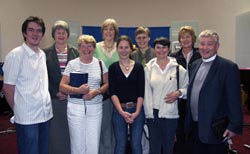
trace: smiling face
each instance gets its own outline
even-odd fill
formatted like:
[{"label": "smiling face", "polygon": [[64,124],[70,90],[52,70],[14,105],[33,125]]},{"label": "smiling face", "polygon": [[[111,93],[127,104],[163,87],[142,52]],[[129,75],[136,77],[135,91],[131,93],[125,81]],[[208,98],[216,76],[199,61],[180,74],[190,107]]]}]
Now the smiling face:
[{"label": "smiling face", "polygon": [[130,44],[127,40],[121,40],[118,45],[117,48],[117,49],[120,59],[128,59],[130,54],[132,51]]},{"label": "smiling face", "polygon": [[55,42],[58,44],[66,44],[68,39],[68,34],[66,30],[62,28],[57,28],[55,31],[54,36]]},{"label": "smiling face", "polygon": [[147,49],[149,45],[150,38],[146,33],[142,33],[137,35],[136,35],[135,39],[137,44],[139,48],[143,50],[143,49]]},{"label": "smiling face", "polygon": [[93,43],[89,43],[85,41],[84,40],[81,44],[80,46],[79,44],[79,52],[81,56],[82,57],[87,61],[92,60],[94,51],[95,51],[95,47],[94,47]]},{"label": "smiling face", "polygon": [[115,28],[110,24],[106,26],[103,28],[103,39],[109,41],[114,41],[115,37]]},{"label": "smiling face", "polygon": [[23,33],[23,35],[26,39],[26,41],[25,41],[28,46],[32,48],[36,48],[38,47],[43,36],[42,27],[38,24],[35,22],[30,22],[28,25],[25,33]]},{"label": "smiling face", "polygon": [[199,49],[200,55],[201,55],[203,59],[207,59],[210,58],[216,54],[217,54],[217,52],[219,47],[219,43],[214,40],[212,36],[209,36],[205,37],[201,37],[199,40]]},{"label": "smiling face", "polygon": [[168,56],[169,52],[169,47],[168,46],[164,46],[160,44],[156,44],[154,50],[155,54],[158,60],[159,59],[164,59]]},{"label": "smiling face", "polygon": [[193,42],[191,34],[187,32],[186,32],[180,35],[180,43],[183,48],[192,48],[193,44]]}]

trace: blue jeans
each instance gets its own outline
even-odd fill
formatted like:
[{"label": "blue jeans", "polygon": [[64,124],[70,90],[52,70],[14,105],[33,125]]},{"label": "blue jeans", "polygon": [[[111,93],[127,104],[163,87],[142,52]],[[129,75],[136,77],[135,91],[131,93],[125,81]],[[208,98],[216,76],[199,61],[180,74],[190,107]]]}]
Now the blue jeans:
[{"label": "blue jeans", "polygon": [[15,126],[17,134],[18,152],[18,154],[48,154],[49,136],[49,131],[50,119],[49,121],[41,123],[28,125],[24,125],[15,123]]},{"label": "blue jeans", "polygon": [[174,119],[160,118],[158,116],[158,111],[160,110],[155,110],[154,108],[154,119],[148,119],[147,122],[149,133],[149,140],[150,150],[150,154],[161,154],[161,149],[163,146],[163,154],[173,154],[174,140],[176,132],[178,119]]},{"label": "blue jeans", "polygon": [[[118,112],[114,107],[114,109],[112,119],[114,129],[115,141],[115,154],[125,154],[126,152],[126,148],[128,137],[128,131],[129,129],[131,148],[132,154],[142,154],[142,147],[141,140],[142,140],[143,126],[145,121],[144,109],[142,108],[140,113],[133,123],[128,126],[128,125],[124,119]],[[123,110],[130,113],[134,113],[136,111],[136,107],[132,107],[134,108],[124,109]]]}]

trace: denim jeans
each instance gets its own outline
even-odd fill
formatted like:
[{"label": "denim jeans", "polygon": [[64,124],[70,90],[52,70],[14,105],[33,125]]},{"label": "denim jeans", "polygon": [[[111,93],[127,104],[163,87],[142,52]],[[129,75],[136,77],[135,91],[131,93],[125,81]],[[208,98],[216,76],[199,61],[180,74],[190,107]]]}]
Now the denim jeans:
[{"label": "denim jeans", "polygon": [[23,125],[15,123],[15,126],[17,134],[18,150],[18,154],[48,154],[49,136],[50,119],[49,121],[41,123],[28,125]]},{"label": "denim jeans", "polygon": [[154,108],[154,119],[148,119],[147,122],[149,133],[149,134],[150,154],[161,154],[161,149],[163,146],[163,154],[173,154],[174,140],[176,132],[178,119],[174,119],[160,118],[158,116],[158,111],[160,110],[155,110]]},{"label": "denim jeans", "polygon": [[[143,126],[145,121],[144,109],[142,108],[140,113],[133,123],[129,125],[128,125],[124,119],[118,112],[114,107],[114,109],[112,119],[114,129],[115,139],[115,154],[125,154],[126,152],[126,147],[128,139],[128,129],[129,131],[131,147],[132,154],[142,154],[142,148],[141,139],[142,141]],[[136,107],[131,108],[127,109],[122,109],[125,111],[130,113],[134,113],[136,111]]]}]

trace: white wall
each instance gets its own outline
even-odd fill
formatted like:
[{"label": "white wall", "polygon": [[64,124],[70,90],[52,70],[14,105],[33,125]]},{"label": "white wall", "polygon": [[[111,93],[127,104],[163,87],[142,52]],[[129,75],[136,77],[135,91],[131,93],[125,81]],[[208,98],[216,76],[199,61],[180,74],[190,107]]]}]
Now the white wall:
[{"label": "white wall", "polygon": [[23,40],[21,32],[21,25],[25,18],[31,15],[36,15],[42,17],[45,21],[47,29],[45,36],[41,44],[42,48],[51,44],[53,41],[50,34],[52,25],[55,20],[62,19],[69,21],[74,21],[78,22],[82,25],[96,26],[101,24],[105,18],[115,18],[120,26],[137,26],[141,25],[146,26],[169,26],[172,21],[178,21],[182,20],[187,21],[198,21],[200,31],[208,28],[216,30],[219,34],[221,38],[221,45],[219,54],[234,61],[235,61],[235,33],[236,17],[237,15],[250,10],[250,0],[122,0],[107,0],[103,1],[93,0],[90,1],[84,0],[22,0],[1,0],[0,10],[1,38],[0,61],[3,60],[7,53],[13,48],[21,44]]},{"label": "white wall", "polygon": [[235,43],[236,51],[236,55],[235,60],[238,64],[240,68],[250,67],[250,11],[238,15],[236,18],[236,45]]}]

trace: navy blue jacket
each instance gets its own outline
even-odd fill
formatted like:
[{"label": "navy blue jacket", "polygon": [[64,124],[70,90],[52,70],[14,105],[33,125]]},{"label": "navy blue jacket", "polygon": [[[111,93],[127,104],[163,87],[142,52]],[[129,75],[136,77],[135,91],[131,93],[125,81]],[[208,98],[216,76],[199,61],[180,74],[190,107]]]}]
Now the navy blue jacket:
[{"label": "navy blue jacket", "polygon": [[[216,59],[215,59],[201,88],[199,96],[198,109],[198,117],[199,137],[202,143],[213,144],[221,143],[222,141],[216,138],[214,134],[211,126],[213,121],[218,118],[226,116],[229,118],[229,123],[227,127],[228,129],[237,134],[242,134],[243,119],[242,104],[241,100],[240,77],[238,66],[233,62],[221,57],[217,55]],[[191,92],[196,74],[203,60],[200,59],[193,63],[190,72],[190,81],[187,94],[187,105],[185,127],[186,132],[190,133],[192,126],[192,117],[190,104]]]}]

